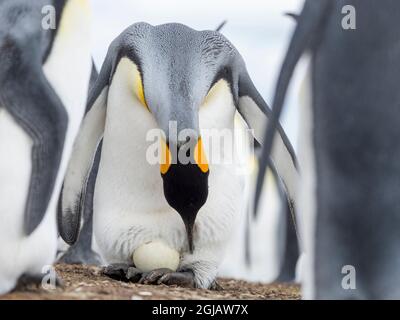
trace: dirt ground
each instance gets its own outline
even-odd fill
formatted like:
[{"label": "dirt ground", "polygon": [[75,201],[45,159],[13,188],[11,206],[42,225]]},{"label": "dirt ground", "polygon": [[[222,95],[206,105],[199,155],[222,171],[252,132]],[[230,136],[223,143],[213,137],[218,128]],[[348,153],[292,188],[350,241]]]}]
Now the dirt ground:
[{"label": "dirt ground", "polygon": [[163,285],[155,286],[126,283],[110,279],[102,275],[99,268],[91,266],[57,265],[56,269],[58,273],[64,281],[64,287],[50,291],[46,291],[33,286],[25,288],[20,291],[16,291],[4,296],[0,297],[0,299],[24,299],[35,300],[39,299],[74,300],[90,299],[103,300],[151,300],[158,299],[162,300],[201,299],[216,300],[225,299],[300,299],[299,287],[295,285],[276,284],[268,285],[248,282],[230,279],[219,279],[218,282],[223,289],[219,291],[213,291],[201,289],[188,289],[176,287],[168,287]]}]

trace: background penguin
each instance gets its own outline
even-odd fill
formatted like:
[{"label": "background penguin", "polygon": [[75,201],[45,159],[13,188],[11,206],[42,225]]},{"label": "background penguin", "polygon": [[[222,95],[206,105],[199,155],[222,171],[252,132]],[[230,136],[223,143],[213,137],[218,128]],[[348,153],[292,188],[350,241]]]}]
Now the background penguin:
[{"label": "background penguin", "polygon": [[[56,254],[57,240],[56,209],[58,197],[69,155],[84,112],[91,67],[88,14],[89,7],[87,1],[78,0],[60,1],[39,0],[35,1],[11,0],[2,0],[0,5],[0,152],[2,156],[0,162],[0,244],[0,293],[4,293],[12,289],[19,279],[41,281],[43,268],[53,263]],[[56,29],[43,28],[42,23],[46,10],[42,11],[49,4],[55,9]]]},{"label": "background penguin", "polygon": [[[78,235],[80,220],[79,204],[85,196],[85,187],[98,143],[103,136],[102,150],[94,197],[94,233],[101,255],[109,265],[104,272],[110,276],[148,283],[175,284],[208,288],[213,283],[236,217],[241,210],[242,190],[241,177],[235,174],[235,165],[208,163],[195,158],[209,149],[207,140],[201,140],[202,132],[207,129],[233,129],[233,119],[237,109],[254,132],[255,137],[259,142],[270,110],[253,85],[241,56],[229,41],[216,31],[196,31],[180,24],[167,24],[154,27],[145,23],[137,23],[128,28],[112,43],[89,101],[91,107],[82,125],[64,183],[59,220],[61,235],[66,242],[73,244]],[[180,254],[178,270],[157,269],[145,271],[132,264],[132,255],[140,247],[156,240]],[[280,127],[276,136],[277,144],[272,157],[277,169],[289,192],[295,192],[294,186],[297,176],[293,151],[283,131]],[[161,128],[169,138],[170,121],[176,121],[178,133],[191,128],[189,139],[179,139],[174,135],[162,146],[167,161],[159,166],[150,164],[145,157],[151,143],[145,138],[150,129]],[[193,148],[198,151],[191,155],[191,163],[171,163],[172,154],[169,150],[187,151]],[[164,255],[161,251],[154,255]]]},{"label": "background penguin", "polygon": [[[310,71],[305,83],[304,107],[302,111],[299,158],[301,173],[301,182],[299,196],[301,231],[306,260],[303,292],[306,299],[398,299],[400,295],[400,213],[400,178],[400,149],[398,141],[400,136],[400,94],[398,88],[400,73],[400,38],[398,33],[400,21],[400,2],[392,0],[334,1],[306,1],[282,67],[276,90],[273,108],[274,119],[278,119],[282,108],[285,95],[294,69],[305,49],[311,54]],[[263,168],[266,167],[274,133],[273,121],[266,133]],[[355,29],[345,27],[349,6],[353,8]]]}]

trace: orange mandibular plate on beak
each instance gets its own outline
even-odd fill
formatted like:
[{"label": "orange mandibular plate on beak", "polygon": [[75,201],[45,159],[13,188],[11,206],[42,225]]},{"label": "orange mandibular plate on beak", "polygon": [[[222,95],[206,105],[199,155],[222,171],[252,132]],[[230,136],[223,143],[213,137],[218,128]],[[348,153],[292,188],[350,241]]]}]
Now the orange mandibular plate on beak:
[{"label": "orange mandibular plate on beak", "polygon": [[206,156],[204,150],[202,140],[203,139],[199,138],[198,142],[195,148],[194,157],[194,159],[196,163],[202,172],[205,173],[209,170],[209,168]]},{"label": "orange mandibular plate on beak", "polygon": [[161,174],[165,174],[169,170],[171,163],[172,156],[168,146],[164,140],[161,140],[161,155],[160,170]]}]

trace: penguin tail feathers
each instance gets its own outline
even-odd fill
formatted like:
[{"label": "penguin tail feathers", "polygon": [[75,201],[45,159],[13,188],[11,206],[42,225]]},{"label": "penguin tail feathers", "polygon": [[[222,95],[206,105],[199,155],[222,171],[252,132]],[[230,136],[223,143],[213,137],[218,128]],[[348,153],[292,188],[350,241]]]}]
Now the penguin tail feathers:
[{"label": "penguin tail feathers", "polygon": [[85,206],[88,187],[91,191],[94,186],[88,185],[89,177],[96,159],[96,154],[102,138],[104,130],[106,115],[106,102],[108,89],[104,88],[96,98],[95,101],[87,113],[82,123],[77,137],[75,140],[65,177],[58,212],[58,226],[61,237],[69,244],[74,244],[79,235],[82,215],[85,211]]},{"label": "penguin tail feathers", "polygon": [[220,32],[221,32],[221,31],[226,24],[227,22],[227,20],[225,20],[221,22],[215,30],[215,31]]}]

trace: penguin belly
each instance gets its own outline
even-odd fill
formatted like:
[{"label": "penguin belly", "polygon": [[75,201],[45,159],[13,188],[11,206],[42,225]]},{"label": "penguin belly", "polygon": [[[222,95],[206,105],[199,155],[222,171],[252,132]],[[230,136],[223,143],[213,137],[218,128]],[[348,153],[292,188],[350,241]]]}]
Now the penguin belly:
[{"label": "penguin belly", "polygon": [[[149,170],[147,178],[153,174],[157,179],[144,182],[140,175],[146,172],[142,170],[129,170],[117,179],[116,175],[106,174],[107,156],[103,153],[103,161],[100,165],[100,169],[94,195],[94,234],[100,253],[107,264],[120,263],[135,264],[138,269],[146,270],[161,268],[175,269],[175,263],[180,254],[178,270],[188,256],[196,260],[198,256],[206,261],[210,257],[223,260],[223,245],[227,243],[230,234],[241,209],[242,184],[226,171],[215,175],[211,174],[209,179],[210,185],[209,199],[199,212],[195,223],[194,240],[194,254],[189,253],[185,227],[178,213],[168,205],[163,194],[161,177],[159,177],[159,169]],[[137,183],[143,190],[137,190],[132,186]],[[216,250],[222,250],[214,254],[214,245]],[[134,172],[141,172],[137,176]],[[159,260],[160,255],[165,258]],[[122,186],[125,181],[127,186]]]}]

